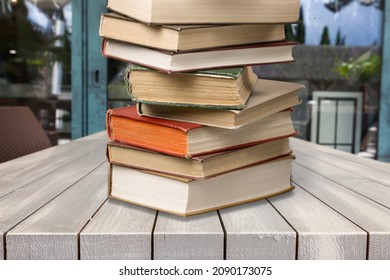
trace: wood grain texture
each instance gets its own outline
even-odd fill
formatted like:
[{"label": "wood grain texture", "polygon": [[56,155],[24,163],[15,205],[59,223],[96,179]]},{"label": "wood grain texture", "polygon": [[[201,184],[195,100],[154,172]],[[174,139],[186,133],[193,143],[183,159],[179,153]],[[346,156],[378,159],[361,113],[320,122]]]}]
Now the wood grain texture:
[{"label": "wood grain texture", "polygon": [[104,152],[104,147],[107,140],[106,135],[102,133],[98,133],[88,137],[75,141],[65,145],[60,145],[17,159],[5,164],[5,168],[3,169],[3,165],[0,165],[0,170],[12,170],[14,170],[0,177],[0,198],[32,182],[49,174],[57,169],[81,158],[99,148]]},{"label": "wood grain texture", "polygon": [[278,260],[295,259],[296,253],[296,233],[265,199],[260,201],[220,210],[220,214],[226,231],[226,259],[249,259]]},{"label": "wood grain texture", "polygon": [[290,138],[290,144],[293,149],[297,149],[300,148],[305,151],[316,151],[316,153],[319,153],[336,156],[339,160],[347,162],[353,162],[365,166],[369,166],[374,168],[380,170],[390,173],[390,168],[389,163],[383,162],[368,158],[360,157],[355,154],[350,153],[340,150],[306,141],[298,138]]},{"label": "wood grain texture", "polygon": [[142,207],[136,206],[125,202],[109,199],[80,234],[80,255],[81,259],[89,260],[112,259],[134,259],[151,259],[152,245],[152,232],[156,215],[156,211]]},{"label": "wood grain texture", "polygon": [[390,208],[390,188],[387,186],[376,182],[361,176],[359,172],[346,171],[326,162],[319,161],[305,154],[296,151],[296,163],[309,169],[335,182],[337,182],[341,185],[389,208]]},{"label": "wood grain texture", "polygon": [[362,230],[314,197],[302,189],[298,187],[291,192],[275,197],[268,199],[280,213],[290,224],[296,231],[298,235],[298,242],[297,259],[308,260],[320,259],[324,260],[341,259],[347,259],[351,260],[358,259],[366,259],[366,254],[367,234]]},{"label": "wood grain texture", "polygon": [[75,149],[81,145],[82,146],[87,143],[95,143],[94,145],[102,144],[106,142],[107,136],[105,131],[101,131],[101,132],[93,134],[89,136],[75,140],[70,142],[65,145],[59,145],[55,146],[33,153],[5,162],[0,164],[0,177],[27,167],[34,165],[36,161],[54,154],[58,154],[60,157],[58,160],[63,160],[60,155],[70,150]]},{"label": "wood grain texture", "polygon": [[0,215],[1,219],[0,228],[0,234],[4,234],[20,223],[22,221],[42,207],[81,179],[87,174],[106,161],[105,156],[104,149],[99,149],[94,152],[88,154],[76,161],[57,169],[45,176],[32,182],[26,186],[7,195],[0,199]]},{"label": "wood grain texture", "polygon": [[20,259],[24,260],[31,259],[41,259],[45,260],[52,259],[66,260],[73,259],[78,259],[78,234],[81,230],[107,198],[107,177],[108,163],[105,163],[87,175],[66,191],[7,233],[7,259]]},{"label": "wood grain texture", "polygon": [[368,259],[390,259],[390,210],[380,205],[375,202],[360,195],[342,186],[342,179],[339,184],[320,175],[297,164],[293,165],[294,182],[296,183],[350,220],[368,232],[369,243],[368,244]]},{"label": "wood grain texture", "polygon": [[188,217],[180,217],[165,213],[159,212],[154,232],[154,259],[161,259],[176,260],[185,259],[189,260],[202,259],[223,259],[224,255],[224,233],[218,216],[216,211]]},{"label": "wood grain texture", "polygon": [[344,170],[356,173],[366,178],[388,186],[390,187],[390,164],[376,161],[370,159],[360,158],[355,155],[318,145],[316,146],[312,146],[315,144],[295,139],[291,141],[291,146],[294,151],[300,153],[305,154],[311,157],[315,156],[315,160],[326,162]]}]

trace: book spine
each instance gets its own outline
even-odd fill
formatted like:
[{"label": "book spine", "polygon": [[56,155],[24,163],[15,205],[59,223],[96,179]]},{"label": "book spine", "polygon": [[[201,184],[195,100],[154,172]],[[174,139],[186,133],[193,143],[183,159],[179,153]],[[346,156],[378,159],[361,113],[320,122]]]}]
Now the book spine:
[{"label": "book spine", "polygon": [[112,115],[112,111],[110,108],[108,111],[107,109],[106,116],[106,127],[107,135],[110,140],[114,140],[113,129],[112,131],[111,121]]},{"label": "book spine", "polygon": [[133,94],[132,89],[132,84],[130,80],[131,70],[132,72],[132,67],[130,64],[126,69],[124,75],[124,81],[126,85],[127,94],[129,95],[130,99],[134,102],[138,102],[137,100],[138,98]]}]

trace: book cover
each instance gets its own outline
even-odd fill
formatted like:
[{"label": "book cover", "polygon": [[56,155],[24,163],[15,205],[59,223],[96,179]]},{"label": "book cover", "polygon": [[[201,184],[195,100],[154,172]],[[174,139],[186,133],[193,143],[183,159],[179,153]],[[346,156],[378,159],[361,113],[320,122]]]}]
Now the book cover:
[{"label": "book cover", "polygon": [[257,80],[257,76],[250,67],[202,70],[193,72],[166,74],[156,70],[136,65],[128,66],[125,72],[125,80],[129,96],[133,101],[138,103],[168,105],[173,106],[195,107],[239,110],[244,107]]},{"label": "book cover", "polygon": [[149,24],[167,24],[171,23],[190,24],[204,24],[217,23],[221,24],[234,23],[287,23],[296,22],[299,17],[299,10],[300,0],[245,0],[245,5],[241,1],[233,0],[150,0],[146,1],[132,0],[109,0],[107,5],[108,9]]},{"label": "book cover", "polygon": [[110,165],[109,193],[110,197],[146,207],[162,211],[181,216],[193,215],[241,204],[269,197],[289,191],[293,189],[290,183],[291,167],[294,156],[287,156],[275,160],[240,169],[226,173],[204,180],[197,180],[163,174],[155,172],[147,172],[114,164]]},{"label": "book cover", "polygon": [[205,125],[225,128],[230,129],[236,129],[240,127],[273,114],[287,109],[300,104],[299,92],[303,87],[301,84],[288,82],[260,79],[258,79],[244,107],[239,110],[220,110],[218,106],[207,108],[199,106],[191,106],[185,107],[178,104],[175,106],[168,104],[151,104],[147,102],[140,101],[137,105],[138,113],[142,115],[159,118],[168,119],[191,122]]},{"label": "book cover", "polygon": [[238,129],[228,129],[199,125],[199,124],[139,116],[136,111],[136,106],[128,107],[107,110],[106,124],[109,139],[123,143],[132,145],[176,156],[190,158],[196,155],[206,154],[214,152],[250,146],[274,139],[282,137],[295,135],[295,131],[292,123],[290,111],[283,111]]},{"label": "book cover", "polygon": [[99,35],[104,38],[108,38],[152,48],[173,51],[179,51],[198,50],[226,46],[242,45],[285,40],[284,24],[269,24],[265,25],[257,24],[252,24],[218,25],[213,24],[191,25],[149,25],[118,14],[112,13],[102,13],[99,30]]},{"label": "book cover", "polygon": [[289,41],[269,43],[244,45],[209,49],[194,51],[171,52],[154,49],[115,40],[104,38],[102,42],[102,54],[107,57],[151,68],[168,73],[183,72],[189,72],[198,70],[222,68],[230,68],[254,65],[258,65],[280,63],[290,63],[295,61],[292,55],[292,48],[298,43]]},{"label": "book cover", "polygon": [[206,179],[217,175],[264,162],[276,159],[291,154],[288,137],[272,140],[253,146],[213,153],[187,158],[173,156],[114,141],[110,141],[107,145],[107,160],[112,163],[142,170],[154,171],[161,173],[195,179]]}]

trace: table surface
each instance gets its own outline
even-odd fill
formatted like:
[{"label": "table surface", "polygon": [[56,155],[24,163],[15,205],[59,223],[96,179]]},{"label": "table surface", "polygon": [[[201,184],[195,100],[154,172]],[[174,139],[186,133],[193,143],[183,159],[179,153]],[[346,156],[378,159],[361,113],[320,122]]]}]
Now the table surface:
[{"label": "table surface", "polygon": [[108,198],[108,164],[105,156],[106,134],[102,132],[72,142],[68,144],[54,147],[7,162],[0,165],[0,259],[203,259],[390,259],[390,164],[375,161],[292,138],[291,146],[296,156],[292,172],[292,183],[296,188],[292,191],[269,199],[184,218],[114,200]]}]

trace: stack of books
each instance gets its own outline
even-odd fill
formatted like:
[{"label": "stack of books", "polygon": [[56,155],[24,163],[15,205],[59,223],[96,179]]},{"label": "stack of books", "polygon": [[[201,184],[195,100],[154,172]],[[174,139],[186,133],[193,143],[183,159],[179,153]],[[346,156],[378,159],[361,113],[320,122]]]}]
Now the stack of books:
[{"label": "stack of books", "polygon": [[292,189],[290,184],[291,166],[294,157],[289,145],[289,137],[296,135],[291,118],[292,108],[300,102],[299,91],[303,85],[288,82],[259,79],[250,65],[293,62],[292,51],[294,43],[285,41],[284,24],[296,21],[299,15],[299,0],[246,0],[245,5],[235,0],[151,0],[147,1],[131,0],[108,0],[108,7],[112,12],[102,14],[99,35],[103,38],[102,51],[103,55],[130,63],[125,74],[128,92],[136,105],[107,110],[106,125],[110,141],[107,145],[107,154],[110,165],[109,195],[113,198],[182,216],[191,215],[248,202],[283,193]]}]

